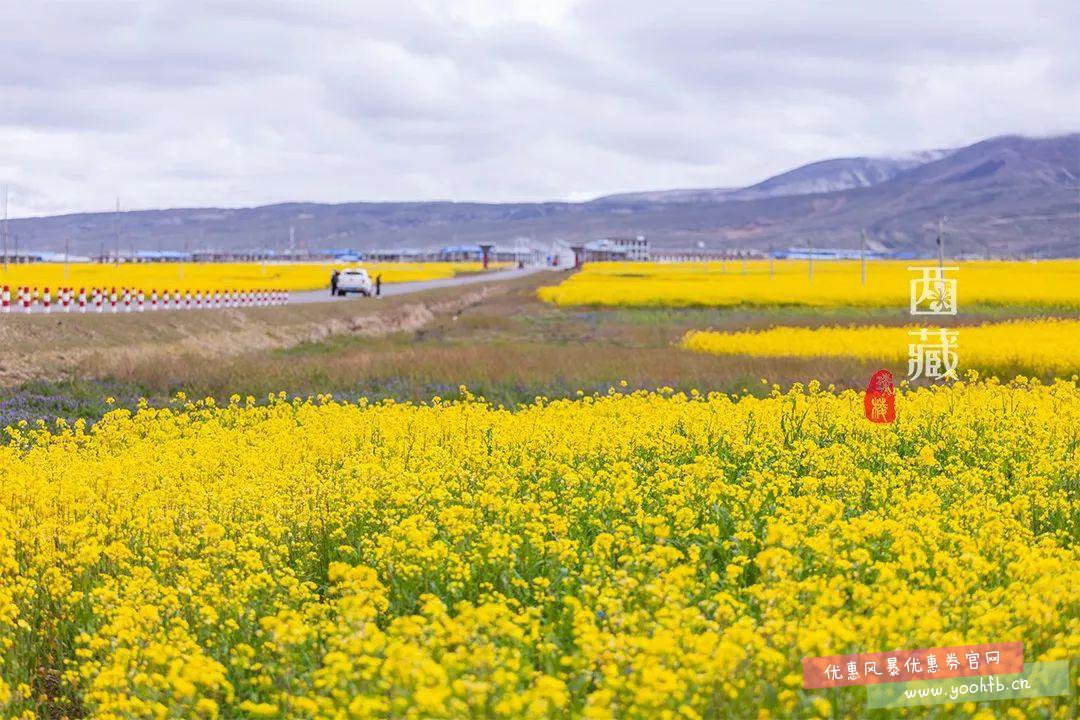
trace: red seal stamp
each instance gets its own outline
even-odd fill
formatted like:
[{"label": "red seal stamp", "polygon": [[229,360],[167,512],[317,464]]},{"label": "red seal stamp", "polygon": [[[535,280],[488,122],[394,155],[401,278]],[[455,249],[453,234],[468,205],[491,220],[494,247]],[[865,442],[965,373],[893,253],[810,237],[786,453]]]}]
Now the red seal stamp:
[{"label": "red seal stamp", "polygon": [[894,379],[892,373],[883,369],[874,373],[866,389],[864,399],[864,410],[866,418],[870,421],[876,423],[890,423],[894,421],[896,416]]}]

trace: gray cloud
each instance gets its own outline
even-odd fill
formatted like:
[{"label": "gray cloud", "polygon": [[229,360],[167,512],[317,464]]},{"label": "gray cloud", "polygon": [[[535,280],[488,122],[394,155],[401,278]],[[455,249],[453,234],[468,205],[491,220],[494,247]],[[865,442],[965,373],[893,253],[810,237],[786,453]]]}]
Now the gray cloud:
[{"label": "gray cloud", "polygon": [[282,201],[579,199],[615,191],[670,187],[743,185],[806,162],[837,155],[878,154],[957,145],[1004,133],[1051,134],[1080,128],[1080,62],[1073,38],[1080,29],[1074,2],[1042,0],[1012,3],[713,2],[441,0],[333,2],[74,2],[6,3],[0,10],[0,182],[11,183],[13,216],[108,209],[119,194],[125,207],[248,205]]}]

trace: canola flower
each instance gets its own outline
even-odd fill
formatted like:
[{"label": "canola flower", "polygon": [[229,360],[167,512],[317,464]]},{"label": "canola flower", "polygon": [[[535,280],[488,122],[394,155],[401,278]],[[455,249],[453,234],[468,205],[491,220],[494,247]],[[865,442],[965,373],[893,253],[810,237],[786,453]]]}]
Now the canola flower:
[{"label": "canola flower", "polygon": [[[908,334],[928,326],[913,325],[900,327],[868,326],[830,326],[815,328],[781,326],[759,331],[720,332],[716,331],[690,331],[682,338],[681,345],[690,350],[721,355],[747,355],[759,357],[851,357],[868,360],[879,360],[897,365],[905,365],[909,357],[909,344],[922,342],[919,337]],[[948,328],[957,332],[955,349],[962,368],[984,369],[1005,368],[1025,368],[1029,373],[1067,375],[1080,370],[1080,320],[1050,319],[1012,321]],[[931,332],[926,343],[939,342]]]},{"label": "canola flower", "polygon": [[[1020,639],[1026,662],[1071,658],[1080,653],[1080,553],[1077,549],[1077,465],[1080,389],[1074,380],[1042,384],[1020,378],[900,391],[897,423],[882,427],[865,422],[858,393],[824,391],[815,383],[763,398],[657,392],[616,393],[501,410],[476,399],[427,405],[275,399],[263,405],[236,398],[227,406],[178,400],[173,409],[114,410],[95,425],[15,425],[0,448],[0,711],[2,717],[187,718],[564,718],[863,717],[864,690],[806,691],[801,686],[800,657]],[[1069,717],[1068,697],[995,703],[979,717]],[[971,717],[975,705],[958,705],[935,716]]]},{"label": "canola flower", "polygon": [[[878,261],[867,262],[867,283],[863,286],[859,261],[814,261],[811,280],[807,261],[774,261],[771,272],[769,261],[731,261],[722,262],[666,264],[631,262],[587,263],[583,269],[558,285],[540,288],[538,295],[543,300],[565,306],[582,305],[617,306],[795,306],[828,307],[841,306],[906,308],[909,301],[909,281],[919,274],[908,271],[907,267],[936,266],[932,260]],[[963,262],[947,261],[947,265],[960,268],[946,274],[958,280],[958,299],[961,310],[973,304],[1039,306],[1080,308],[1080,260],[1056,260],[1033,262],[987,261]]]},{"label": "canola flower", "polygon": [[479,262],[373,263],[276,263],[242,262],[238,263],[141,263],[129,264],[71,263],[66,270],[63,263],[12,264],[6,272],[0,265],[0,285],[36,287],[135,287],[147,290],[197,289],[202,291],[264,289],[307,290],[328,287],[330,271],[335,268],[356,267],[367,269],[371,275],[381,274],[385,283],[420,281],[448,278],[460,273],[481,271],[482,267]]}]

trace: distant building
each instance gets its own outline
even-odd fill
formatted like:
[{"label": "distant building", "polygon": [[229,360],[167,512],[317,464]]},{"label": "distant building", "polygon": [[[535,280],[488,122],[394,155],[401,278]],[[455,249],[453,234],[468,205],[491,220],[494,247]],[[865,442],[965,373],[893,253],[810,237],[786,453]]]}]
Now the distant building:
[{"label": "distant building", "polygon": [[439,252],[440,260],[453,262],[480,261],[484,253],[479,244],[466,244],[464,245],[455,245],[443,247]]},{"label": "distant building", "polygon": [[862,258],[871,259],[880,259],[886,257],[886,254],[868,251],[864,253],[857,248],[851,249],[823,248],[792,247],[784,251],[779,251],[773,254],[776,259],[855,260]]},{"label": "distant building", "polygon": [[192,257],[191,253],[179,251],[169,251],[163,250],[159,251],[141,250],[136,252],[134,262],[181,262],[190,261]]},{"label": "distant building", "polygon": [[631,237],[617,237],[612,239],[617,246],[625,248],[627,253],[626,259],[632,261],[641,261],[646,262],[650,260],[650,247],[648,239],[642,235]]},{"label": "distant building", "polygon": [[362,256],[363,260],[377,262],[416,262],[425,260],[430,258],[431,254],[416,249],[408,248],[394,249],[366,250],[359,253]]},{"label": "distant building", "polygon": [[[19,251],[9,250],[6,254],[0,253],[0,257],[2,257],[4,262],[20,264],[25,263],[48,262],[64,262],[64,257],[63,253],[56,253],[45,251]],[[76,256],[71,256],[69,261],[74,262],[86,261],[82,258]]]},{"label": "distant building", "polygon": [[589,262],[616,261],[648,261],[650,257],[649,242],[643,235],[634,237],[617,237],[597,239],[584,244],[584,261]]},{"label": "distant building", "polygon": [[561,240],[555,240],[552,244],[549,256],[547,262],[550,266],[567,269],[575,267],[575,253],[569,244]]},{"label": "distant building", "polygon": [[[511,263],[540,264],[545,261],[546,254],[542,249],[535,247],[528,243],[518,240],[512,246],[502,245],[495,245],[491,248],[490,261],[500,263]],[[482,261],[483,253],[481,245],[455,245],[442,248],[438,253],[437,260],[448,261]]]}]

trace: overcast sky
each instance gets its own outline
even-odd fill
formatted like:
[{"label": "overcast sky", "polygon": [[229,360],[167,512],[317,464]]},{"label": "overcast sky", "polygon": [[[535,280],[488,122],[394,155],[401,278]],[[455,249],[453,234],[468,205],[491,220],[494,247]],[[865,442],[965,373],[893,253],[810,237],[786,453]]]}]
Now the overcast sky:
[{"label": "overcast sky", "polygon": [[109,209],[118,194],[123,207],[242,206],[284,201],[585,199],[610,192],[658,188],[742,186],[815,159],[955,146],[1006,133],[1048,135],[1080,129],[1080,3],[1070,0],[929,3],[630,0],[468,0],[172,2],[31,2],[0,0],[0,183],[9,183],[12,217]]}]

